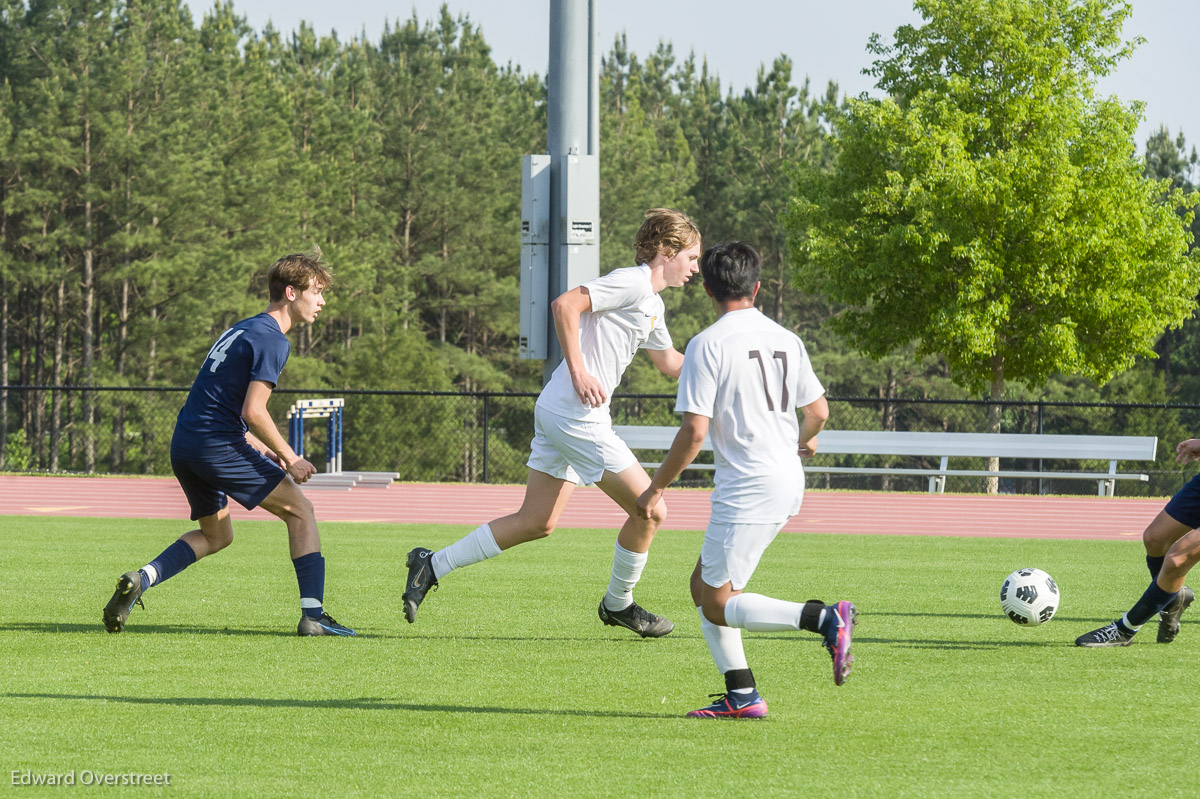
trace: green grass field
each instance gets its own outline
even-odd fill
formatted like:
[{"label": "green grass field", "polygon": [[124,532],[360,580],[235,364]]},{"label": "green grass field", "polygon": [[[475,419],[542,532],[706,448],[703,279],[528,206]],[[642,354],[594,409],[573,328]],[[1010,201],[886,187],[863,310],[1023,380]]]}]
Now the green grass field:
[{"label": "green grass field", "polygon": [[[1147,582],[1140,543],[869,536],[782,535],[770,549],[748,589],[787,599],[853,599],[860,609],[855,670],[847,686],[834,687],[828,657],[811,634],[745,634],[748,658],[771,710],[764,721],[707,721],[682,718],[722,688],[685,589],[701,533],[661,533],[636,595],[642,604],[676,619],[672,636],[646,641],[600,624],[595,614],[611,564],[612,531],[567,530],[446,578],[410,627],[399,612],[404,553],[417,543],[437,548],[464,534],[464,528],[330,523],[321,527],[328,566],[326,606],[337,619],[359,630],[357,639],[299,639],[297,590],[282,524],[241,523],[234,546],[149,592],[122,635],[105,634],[99,616],[119,573],[144,564],[187,527],[171,521],[4,517],[0,519],[0,569],[7,587],[0,629],[0,778],[13,795],[332,796],[546,796],[1183,797],[1200,793],[1200,746],[1192,729],[1200,711],[1196,688],[1200,631],[1195,609],[1172,646],[1156,645],[1151,624],[1129,649],[1079,650],[1074,637],[1112,619],[1138,596]],[[1049,625],[1022,630],[999,614],[997,589],[1007,572],[1029,564],[1049,570],[1063,589],[1064,606]],[[72,772],[171,774],[170,788],[12,786],[12,777]]]}]

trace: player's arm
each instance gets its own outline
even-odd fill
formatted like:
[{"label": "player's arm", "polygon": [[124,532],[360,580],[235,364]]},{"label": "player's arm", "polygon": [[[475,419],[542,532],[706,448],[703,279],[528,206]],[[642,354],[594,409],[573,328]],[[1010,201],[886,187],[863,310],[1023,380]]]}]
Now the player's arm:
[{"label": "player's arm", "polygon": [[581,315],[592,310],[591,296],[586,286],[579,286],[560,295],[551,303],[551,310],[560,347],[576,392],[585,406],[596,407],[603,405],[607,398],[600,382],[587,372],[579,340]]},{"label": "player's arm", "polygon": [[637,501],[639,515],[643,518],[649,519],[654,508],[659,502],[665,489],[691,464],[700,450],[708,431],[710,419],[706,416],[685,412],[683,416],[683,422],[666,457],[653,478],[650,485]]},{"label": "player's arm", "polygon": [[308,461],[297,455],[280,434],[267,408],[267,403],[273,389],[270,383],[260,380],[252,380],[248,386],[242,410],[242,416],[248,426],[250,433],[279,457],[285,470],[290,474],[297,483],[303,483],[316,472],[315,467]]},{"label": "player's arm", "polygon": [[673,347],[665,350],[647,350],[653,363],[658,370],[667,376],[678,379],[681,372],[685,356]]},{"label": "player's arm", "polygon": [[268,458],[282,467],[283,463],[281,458],[265,444],[247,429],[245,436],[247,443]]},{"label": "player's arm", "polygon": [[802,407],[803,416],[799,436],[799,455],[803,458],[809,457],[817,452],[817,436],[823,428],[829,417],[829,410],[828,403],[824,394],[815,401]]}]

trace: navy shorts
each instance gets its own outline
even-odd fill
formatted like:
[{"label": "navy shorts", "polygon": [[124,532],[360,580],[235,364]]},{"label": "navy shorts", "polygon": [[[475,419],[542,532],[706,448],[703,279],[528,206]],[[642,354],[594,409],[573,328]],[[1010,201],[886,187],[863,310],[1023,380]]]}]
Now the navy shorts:
[{"label": "navy shorts", "polygon": [[1200,528],[1200,473],[1191,479],[1182,489],[1173,496],[1164,509],[1171,518],[1193,529]]},{"label": "navy shorts", "polygon": [[280,467],[246,442],[230,444],[222,449],[210,451],[202,460],[172,453],[171,460],[173,471],[189,502],[192,521],[216,513],[228,504],[228,497],[232,497],[249,510],[255,507],[274,490],[287,474]]}]

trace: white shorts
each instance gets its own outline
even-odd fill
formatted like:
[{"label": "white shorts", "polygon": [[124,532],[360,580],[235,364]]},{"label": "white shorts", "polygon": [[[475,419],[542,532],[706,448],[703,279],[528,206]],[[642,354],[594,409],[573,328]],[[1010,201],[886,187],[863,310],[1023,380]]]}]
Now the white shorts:
[{"label": "white shorts", "polygon": [[636,463],[637,459],[625,442],[616,435],[610,423],[590,422],[573,420],[535,406],[534,416],[535,431],[527,466],[556,478],[577,483],[594,484],[600,480],[605,470],[618,474]]},{"label": "white shorts", "polygon": [[733,590],[742,590],[756,569],[764,552],[787,522],[786,518],[783,522],[762,524],[727,524],[710,522],[705,534],[701,555],[701,578],[708,585],[715,588],[731,582]]}]

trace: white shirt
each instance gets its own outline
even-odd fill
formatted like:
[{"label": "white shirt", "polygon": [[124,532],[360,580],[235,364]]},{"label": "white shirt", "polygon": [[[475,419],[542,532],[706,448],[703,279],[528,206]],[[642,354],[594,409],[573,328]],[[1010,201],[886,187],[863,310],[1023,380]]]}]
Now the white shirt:
[{"label": "white shirt", "polygon": [[675,410],[708,417],[716,465],[712,503],[712,521],[720,523],[766,524],[783,522],[799,510],[805,480],[798,451],[800,424],[795,410],[819,399],[824,393],[800,338],[753,308],[728,312],[692,339],[687,346]]},{"label": "white shirt", "polygon": [[661,297],[654,292],[650,280],[651,272],[648,265],[621,268],[586,283],[592,308],[580,316],[580,346],[586,370],[601,383],[607,399],[601,407],[585,407],[576,392],[565,360],[559,364],[535,404],[560,416],[579,421],[610,422],[609,407],[612,396],[638,349],[667,350],[673,345],[665,323],[665,308]]}]

